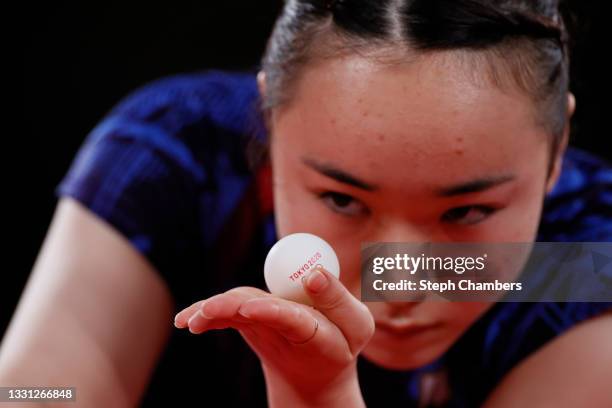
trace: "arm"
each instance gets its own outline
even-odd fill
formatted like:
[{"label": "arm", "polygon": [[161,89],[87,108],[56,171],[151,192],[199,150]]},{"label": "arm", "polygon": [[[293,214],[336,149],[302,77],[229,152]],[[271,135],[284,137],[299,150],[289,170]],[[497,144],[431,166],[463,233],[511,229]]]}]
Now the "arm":
[{"label": "arm", "polygon": [[529,357],[510,372],[493,392],[484,406],[490,408],[525,406],[534,407],[576,407],[580,406],[597,407],[612,407],[612,390],[609,385],[612,374],[612,311],[602,315],[583,322],[557,338]]},{"label": "arm", "polygon": [[171,297],[161,278],[143,256],[137,252],[123,236],[76,201],[68,198],[61,198],[47,236],[15,313],[0,348],[0,383],[4,386],[75,386],[78,405],[95,407],[124,407],[137,405],[169,333],[173,306]]}]

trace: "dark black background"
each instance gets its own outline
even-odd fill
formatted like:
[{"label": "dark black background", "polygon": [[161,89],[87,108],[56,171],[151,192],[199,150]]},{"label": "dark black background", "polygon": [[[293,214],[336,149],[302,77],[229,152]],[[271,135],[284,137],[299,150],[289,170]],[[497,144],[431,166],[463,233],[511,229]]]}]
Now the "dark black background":
[{"label": "dark black background", "polygon": [[[115,2],[90,0],[39,3],[22,6],[18,14],[19,30],[7,39],[18,46],[20,76],[15,76],[20,95],[15,100],[23,115],[18,128],[10,135],[24,143],[15,154],[25,171],[15,168],[9,177],[21,187],[13,197],[20,208],[10,216],[19,222],[7,260],[0,289],[0,337],[6,328],[43,240],[56,203],[54,189],[66,171],[83,139],[101,117],[125,94],[149,81],[166,75],[214,68],[234,70],[251,69],[257,65],[276,16],[282,5],[281,0],[267,1],[240,0],[228,1],[177,1],[159,5],[148,2]],[[574,1],[569,2],[579,25],[572,62],[572,89],[577,96],[578,106],[573,123],[573,143],[612,160],[612,147],[606,119],[610,105],[606,91],[610,74],[609,37],[604,1]]]}]

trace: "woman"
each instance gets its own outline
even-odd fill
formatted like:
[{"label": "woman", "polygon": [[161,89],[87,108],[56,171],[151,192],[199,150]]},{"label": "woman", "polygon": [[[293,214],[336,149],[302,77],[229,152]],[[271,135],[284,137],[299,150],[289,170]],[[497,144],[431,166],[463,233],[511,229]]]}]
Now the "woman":
[{"label": "woman", "polygon": [[[173,303],[187,307],[176,316],[174,324],[198,334],[216,328],[235,328],[260,361],[270,406],[386,406],[394,404],[421,406],[608,406],[612,401],[606,385],[612,352],[608,339],[612,323],[608,304],[516,304],[408,302],[359,302],[359,250],[361,241],[507,241],[562,240],[609,241],[612,236],[612,218],[603,194],[610,191],[609,168],[600,160],[567,146],[575,101],[568,89],[568,37],[555,1],[288,1],[271,37],[257,81],[249,75],[210,72],[200,76],[174,78],[151,85],[120,104],[92,134],[58,191],[63,197],[51,231],[2,349],[0,382],[48,382],[58,377],[52,363],[63,363],[65,376],[89,404],[133,405],[139,400],[155,361],[165,343]],[[314,309],[269,295],[260,281],[264,255],[276,239],[297,231],[313,232],[328,241],[338,253],[342,273],[339,281],[323,270],[311,273],[304,281]],[[221,363],[241,347],[230,341],[221,354],[211,352],[205,336],[196,336],[198,349],[180,362],[202,368],[213,360],[197,360],[203,353]],[[244,157],[244,135],[252,131],[271,153],[250,169]],[[47,365],[33,375],[34,355],[52,349]],[[207,396],[186,385],[173,391],[196,401]],[[249,382],[239,378],[225,401],[231,401]],[[263,123],[248,114],[260,97]],[[96,366],[96,374],[76,363],[86,357]],[[586,202],[590,213],[566,212]],[[33,327],[48,334],[43,340],[33,335]]]}]

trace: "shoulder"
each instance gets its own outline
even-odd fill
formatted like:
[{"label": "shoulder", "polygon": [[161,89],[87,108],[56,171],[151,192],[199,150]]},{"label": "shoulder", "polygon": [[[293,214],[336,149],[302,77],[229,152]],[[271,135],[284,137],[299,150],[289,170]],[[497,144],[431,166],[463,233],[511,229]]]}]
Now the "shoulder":
[{"label": "shoulder", "polygon": [[537,241],[544,241],[605,242],[612,241],[612,165],[604,159],[586,151],[573,147],[566,149],[563,162],[562,171],[558,181],[554,188],[545,198]]},{"label": "shoulder", "polygon": [[507,375],[491,395],[485,406],[494,407],[517,406],[582,406],[604,407],[612,405],[612,395],[609,391],[609,379],[612,375],[612,344],[609,340],[612,335],[612,310],[594,318],[584,321],[553,340],[524,360]]},{"label": "shoulder", "polygon": [[90,133],[82,150],[93,151],[98,143],[129,145],[133,147],[152,151],[169,165],[176,167],[178,171],[199,182],[205,182],[206,172],[214,171],[219,154],[224,153],[229,156],[225,162],[231,163],[236,169],[245,168],[244,149],[250,137],[262,138],[263,126],[257,111],[259,97],[254,73],[231,72],[210,70],[200,73],[180,75],[160,79],[135,90],[120,101]]},{"label": "shoulder", "polygon": [[248,124],[244,113],[254,107],[258,94],[255,72],[237,72],[217,70],[208,70],[197,73],[177,75],[156,80],[130,93],[112,109],[109,116],[119,116],[133,120],[154,123],[171,132],[181,131],[184,127],[205,121],[238,133],[246,131]]},{"label": "shoulder", "polygon": [[117,104],[91,132],[84,141],[65,176],[56,188],[56,195],[72,197],[116,229],[152,260],[154,265],[170,276],[177,261],[200,256],[203,247],[211,244],[250,181],[252,170],[248,165],[243,142],[252,136],[250,119],[256,120],[258,93],[254,74],[217,71],[212,70],[201,73],[177,76],[161,79],[134,91]]},{"label": "shoulder", "polygon": [[[464,398],[467,405],[481,406],[485,400],[490,401],[489,407],[522,406],[558,406],[558,403],[529,403],[521,404],[533,394],[534,398],[551,399],[555,394],[555,387],[560,387],[559,391],[575,391],[577,396],[581,391],[600,392],[601,378],[595,379],[582,374],[590,369],[592,374],[600,375],[604,371],[608,372],[605,377],[610,378],[611,343],[609,343],[612,303],[584,302],[555,303],[551,302],[505,302],[496,304],[461,340],[448,356],[453,380],[453,388],[460,398]],[[570,377],[562,376],[555,378],[553,374],[566,374],[574,377],[572,386]],[[598,360],[587,370],[583,368],[590,366],[594,359]],[[580,403],[568,406],[589,406]],[[571,365],[582,361],[583,366]],[[591,382],[587,387],[583,381]],[[554,364],[547,362],[554,359]]]}]

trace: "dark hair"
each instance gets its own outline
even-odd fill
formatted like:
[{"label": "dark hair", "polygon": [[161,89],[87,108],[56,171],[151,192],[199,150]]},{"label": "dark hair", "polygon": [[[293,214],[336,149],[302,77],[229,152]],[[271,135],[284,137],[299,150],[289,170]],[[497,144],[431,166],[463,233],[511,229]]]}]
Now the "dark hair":
[{"label": "dark hair", "polygon": [[268,125],[271,109],[284,106],[291,101],[292,91],[303,67],[317,58],[331,57],[345,53],[369,53],[382,62],[400,62],[407,54],[401,51],[421,53],[449,50],[467,51],[467,60],[484,65],[493,83],[502,88],[510,83],[531,96],[535,107],[535,119],[552,135],[551,154],[556,154],[566,123],[567,95],[569,84],[569,37],[564,18],[565,7],[557,0],[286,0],[283,10],[276,22],[260,67],[266,74],[266,91],[258,105]]}]

